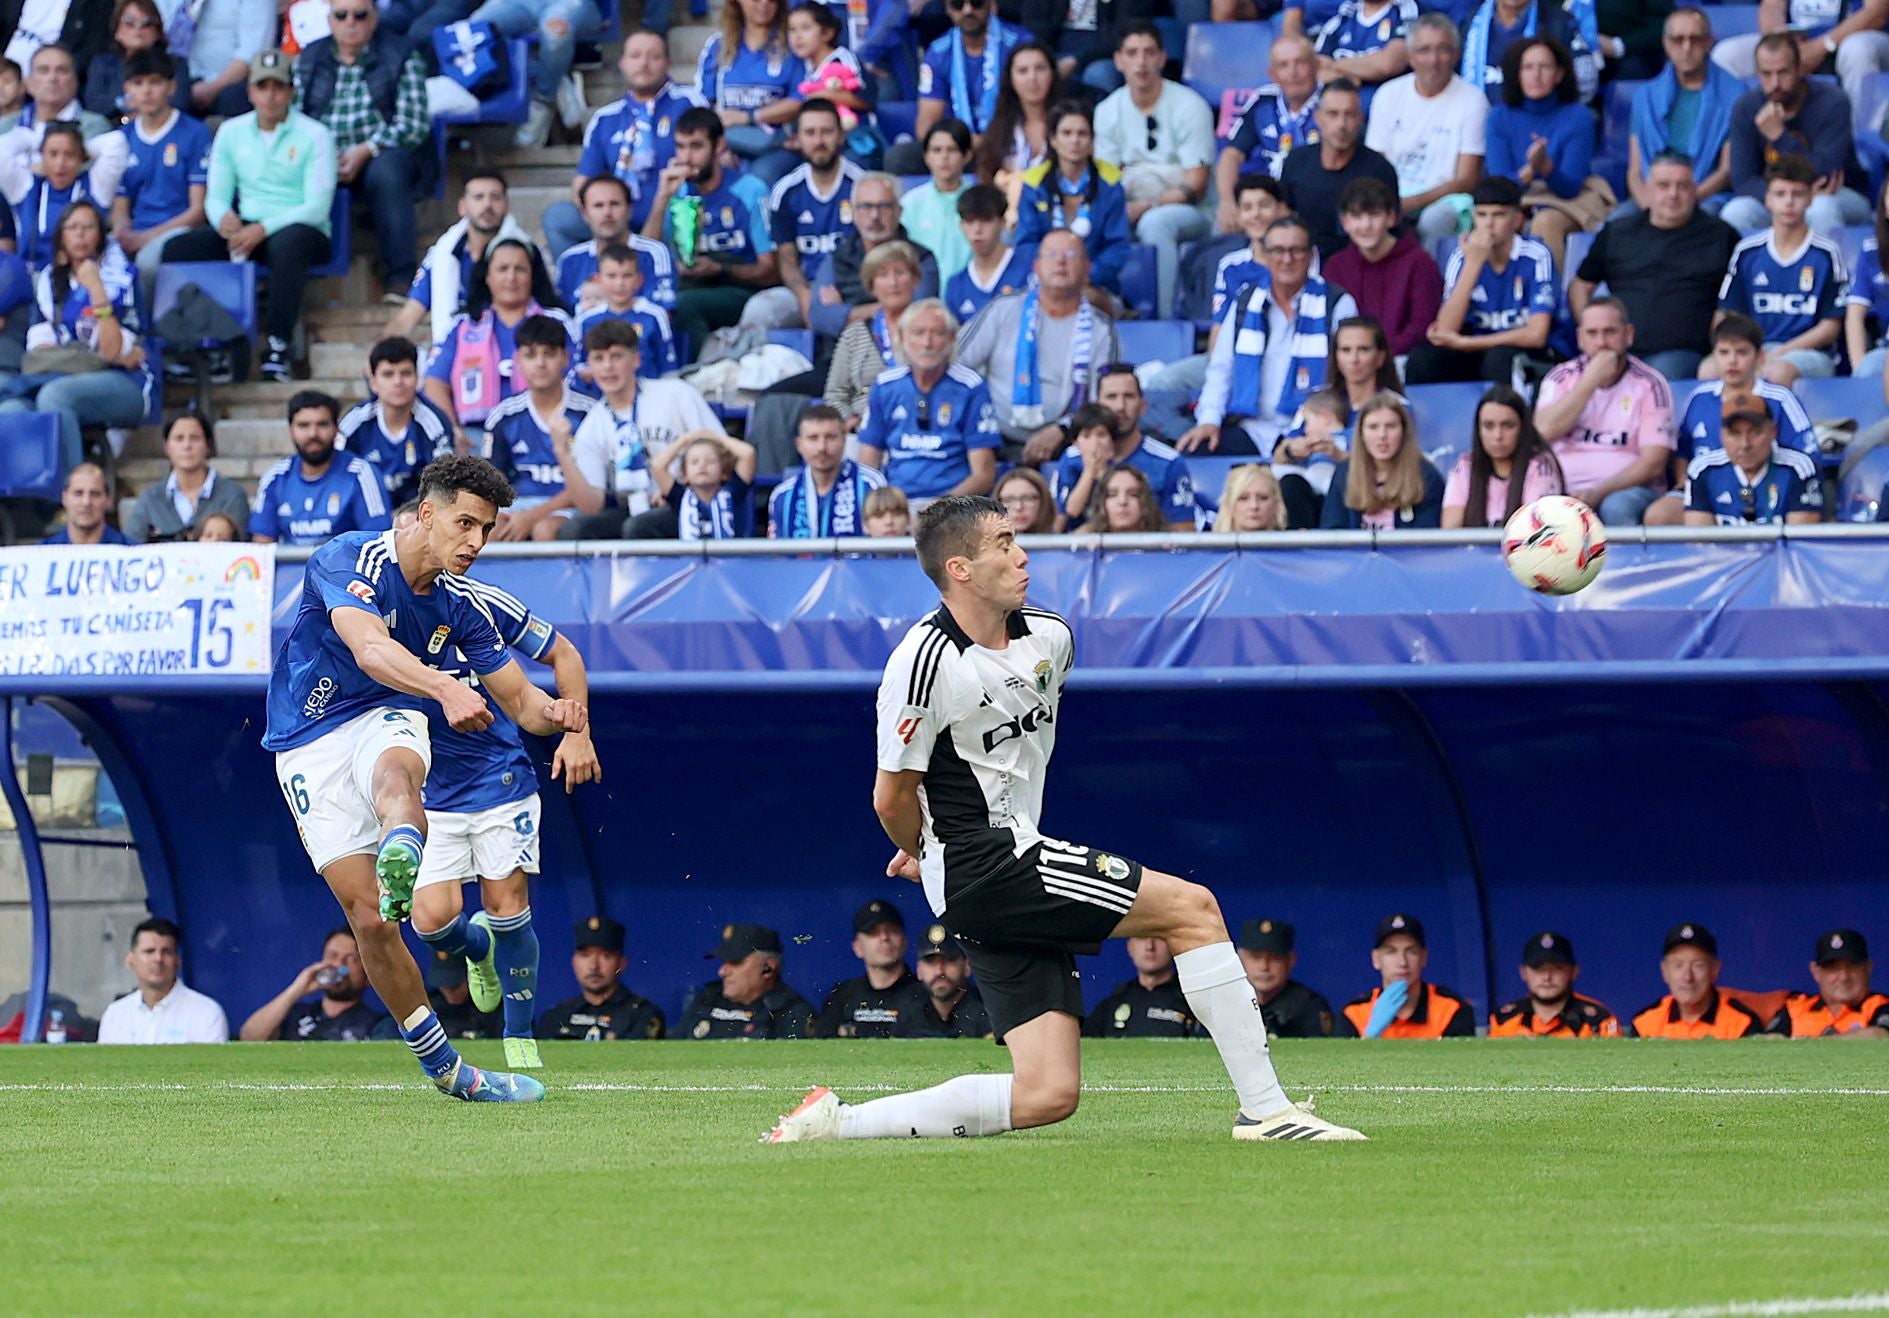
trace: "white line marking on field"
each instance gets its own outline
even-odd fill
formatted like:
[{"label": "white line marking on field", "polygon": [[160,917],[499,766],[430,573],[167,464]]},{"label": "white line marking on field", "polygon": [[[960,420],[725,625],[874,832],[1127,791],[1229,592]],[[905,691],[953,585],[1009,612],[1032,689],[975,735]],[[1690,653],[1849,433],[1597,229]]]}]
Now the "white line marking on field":
[{"label": "white line marking on field", "polygon": [[1761,1301],[1744,1301],[1684,1307],[1570,1311],[1554,1318],[1771,1318],[1792,1315],[1834,1313],[1889,1312],[1889,1291],[1843,1297],[1815,1298],[1791,1298]]},{"label": "white line marking on field", "polygon": [[[1671,1085],[1526,1085],[1294,1084],[1290,1087],[1325,1093],[1420,1095],[1493,1094],[1640,1095],[1695,1097],[1889,1097],[1889,1088],[1839,1086],[1829,1087],[1730,1087]],[[130,1083],[44,1082],[0,1083],[0,1092],[196,1092],[219,1090],[246,1092],[364,1092],[423,1090],[430,1087],[418,1080],[407,1083],[374,1082],[282,1083],[239,1082],[136,1082]],[[811,1087],[808,1083],[702,1085],[591,1081],[554,1083],[552,1088],[565,1091],[670,1094],[714,1094],[799,1092]],[[1083,1091],[1100,1094],[1154,1094],[1227,1093],[1226,1085],[1141,1085],[1087,1084]],[[853,1084],[843,1086],[851,1092],[882,1093],[905,1092],[909,1085]]]}]

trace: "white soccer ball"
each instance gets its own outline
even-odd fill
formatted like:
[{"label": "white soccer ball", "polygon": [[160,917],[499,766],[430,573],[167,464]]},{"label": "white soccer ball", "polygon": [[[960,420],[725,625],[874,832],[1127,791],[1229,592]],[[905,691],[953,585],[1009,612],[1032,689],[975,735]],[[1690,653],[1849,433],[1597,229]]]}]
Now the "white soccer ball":
[{"label": "white soccer ball", "polygon": [[1558,596],[1576,593],[1590,584],[1601,572],[1607,543],[1605,530],[1598,516],[1582,502],[1564,495],[1547,495],[1521,507],[1509,520],[1504,531],[1503,556],[1510,571],[1521,584],[1539,593]]}]

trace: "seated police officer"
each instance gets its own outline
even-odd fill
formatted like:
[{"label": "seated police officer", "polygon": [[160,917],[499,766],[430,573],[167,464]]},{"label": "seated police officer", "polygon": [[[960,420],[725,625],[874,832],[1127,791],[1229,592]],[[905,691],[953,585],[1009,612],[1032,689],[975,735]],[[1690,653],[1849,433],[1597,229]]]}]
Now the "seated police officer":
[{"label": "seated police officer", "polygon": [[1489,1037],[1618,1037],[1621,1033],[1618,1021],[1605,1005],[1571,991],[1580,970],[1570,940],[1559,932],[1545,931],[1533,935],[1524,943],[1519,972],[1529,995],[1502,1006],[1490,1017]]},{"label": "seated police officer", "polygon": [[722,962],[717,979],[697,989],[685,1007],[677,1037],[693,1039],[767,1039],[807,1037],[813,1013],[809,1002],[781,980],[784,960],[780,935],[773,929],[756,925],[732,924],[724,926],[721,943],[713,956]]},{"label": "seated police officer", "polygon": [[924,989],[905,962],[907,939],[904,918],[895,905],[876,898],[858,909],[854,918],[853,954],[864,964],[866,973],[840,983],[830,992],[813,1024],[813,1033],[820,1037],[865,1038],[907,1037],[916,1031],[927,998]]},{"label": "seated police officer", "polygon": [[1371,963],[1381,976],[1382,986],[1349,1002],[1334,1024],[1337,1036],[1410,1040],[1474,1035],[1474,1011],[1466,1000],[1444,986],[1427,983],[1423,976],[1428,962],[1427,939],[1420,919],[1396,913],[1378,924]]},{"label": "seated police officer", "polygon": [[1762,1033],[1763,1024],[1754,1012],[1729,996],[1720,993],[1717,986],[1721,968],[1715,936],[1702,924],[1684,923],[1670,929],[1664,938],[1660,972],[1670,992],[1656,1003],[1635,1014],[1627,1028],[1627,1033],[1638,1037],[1683,1039],[1738,1038]]},{"label": "seated police officer", "polygon": [[1292,978],[1296,962],[1294,925],[1271,919],[1246,920],[1241,929],[1237,949],[1248,978],[1260,998],[1263,1018],[1270,1034],[1277,1037],[1330,1037],[1334,1028],[1334,1012],[1327,998]]},{"label": "seated police officer", "polygon": [[960,943],[950,936],[943,923],[930,924],[918,954],[917,977],[927,996],[917,1033],[929,1037],[964,1038],[991,1038],[992,1029],[980,994],[972,983],[969,962]]},{"label": "seated police officer", "polygon": [[1173,956],[1165,939],[1140,937],[1126,939],[1128,953],[1137,973],[1090,1010],[1081,1030],[1085,1037],[1190,1037],[1200,1029],[1188,1008],[1176,975]]},{"label": "seated police officer", "polygon": [[491,1039],[500,1037],[502,1022],[498,1012],[480,1012],[470,999],[465,957],[444,951],[435,951],[424,963],[424,976],[430,1004],[447,1036],[453,1039]]},{"label": "seated police officer", "polygon": [[1819,989],[1815,994],[1793,993],[1767,1027],[1770,1033],[1796,1038],[1838,1035],[1849,1037],[1889,1037],[1889,995],[1871,992],[1871,962],[1864,934],[1852,929],[1834,929],[1818,938],[1809,970]]},{"label": "seated police officer", "polygon": [[578,923],[574,932],[573,973],[580,987],[580,995],[554,1005],[537,1021],[536,1034],[539,1039],[623,1040],[664,1039],[667,1022],[661,1010],[620,982],[626,963],[624,952],[625,927],[607,916],[592,916]]}]

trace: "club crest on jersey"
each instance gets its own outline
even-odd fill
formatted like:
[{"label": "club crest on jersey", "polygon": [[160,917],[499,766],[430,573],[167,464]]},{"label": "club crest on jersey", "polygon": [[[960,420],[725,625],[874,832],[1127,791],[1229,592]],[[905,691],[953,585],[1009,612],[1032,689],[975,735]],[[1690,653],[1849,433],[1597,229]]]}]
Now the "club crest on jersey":
[{"label": "club crest on jersey", "polygon": [[941,402],[937,414],[938,424],[941,428],[950,424],[952,413],[952,404],[948,402]]},{"label": "club crest on jersey", "polygon": [[1038,692],[1047,693],[1053,674],[1053,664],[1046,659],[1036,664],[1033,671]]},{"label": "club crest on jersey", "polygon": [[356,580],[350,582],[346,588],[347,592],[364,603],[371,604],[374,600],[374,591],[365,581]]},{"label": "club crest on jersey", "polygon": [[433,633],[428,643],[427,650],[429,654],[437,655],[442,651],[448,639],[451,629],[449,625],[441,624]]},{"label": "club crest on jersey", "polygon": [[842,199],[839,205],[839,218],[842,225],[851,225],[853,221],[853,212],[850,200]]},{"label": "club crest on jersey", "polygon": [[1800,269],[1799,283],[1800,291],[1807,293],[1813,290],[1815,282],[1815,275],[1811,266],[1806,265]]},{"label": "club crest on jersey", "polygon": [[1119,882],[1124,881],[1129,877],[1130,871],[1129,863],[1121,857],[1099,852],[1095,857],[1095,864],[1099,873],[1112,880]]},{"label": "club crest on jersey", "polygon": [[339,493],[329,493],[327,500],[327,512],[330,517],[338,516],[341,511],[341,497]]}]

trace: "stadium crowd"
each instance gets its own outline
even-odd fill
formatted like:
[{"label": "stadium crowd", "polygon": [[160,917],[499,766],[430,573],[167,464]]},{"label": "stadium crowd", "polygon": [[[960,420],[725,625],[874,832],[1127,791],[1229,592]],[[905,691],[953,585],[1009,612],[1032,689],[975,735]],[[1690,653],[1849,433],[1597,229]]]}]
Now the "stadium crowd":
[{"label": "stadium crowd", "polygon": [[[1427,977],[1428,943],[1421,919],[1399,912],[1378,923],[1370,955],[1375,982],[1340,1008],[1298,979],[1294,926],[1276,919],[1248,919],[1240,929],[1237,950],[1274,1036],[1424,1039],[1471,1036],[1596,1038],[1889,1037],[1889,996],[1872,988],[1868,942],[1858,930],[1834,929],[1817,938],[1808,970],[1815,991],[1749,991],[1724,986],[1717,939],[1703,924],[1683,922],[1665,933],[1657,968],[1668,993],[1627,1018],[1574,990],[1581,969],[1570,939],[1552,930],[1530,935],[1521,948],[1517,969],[1524,992],[1480,1022],[1466,998]],[[624,925],[601,914],[577,923],[571,967],[581,992],[537,1015],[538,1038],[590,1040],[989,1037],[990,1026],[963,950],[942,924],[929,924],[917,945],[914,971],[904,916],[890,901],[872,900],[855,912],[851,947],[863,973],[833,986],[817,1006],[788,984],[784,943],[773,928],[727,924],[713,956],[721,963],[715,978],[693,989],[673,1026],[662,1008],[627,985]],[[319,956],[240,1024],[241,1040],[352,1041],[399,1038],[394,1022],[367,999],[368,985],[354,938],[344,925],[323,937]],[[102,1043],[222,1042],[230,1036],[222,1007],[180,982],[179,929],[156,917],[136,927],[125,963],[139,986],[107,1007],[94,1036]],[[1088,1037],[1206,1037],[1186,1005],[1166,942],[1144,937],[1127,942],[1136,975],[1090,1006],[1082,1031]],[[458,1038],[499,1038],[500,1016],[473,1006],[464,959],[436,951],[424,959],[429,997],[447,1035]],[[92,1037],[75,1012],[67,1018],[68,1039]]]},{"label": "stadium crowd", "polygon": [[[229,371],[226,355],[160,364],[151,290],[165,261],[253,261],[267,273],[256,356],[265,382],[307,378],[298,336],[309,280],[348,236],[371,248],[390,315],[353,407],[311,391],[289,404],[290,453],[263,478],[246,520],[217,472],[211,415],[166,430],[170,476],[122,520],[127,539],[227,533],[303,545],[387,521],[431,456],[485,452],[518,489],[499,539],[804,537],[902,533],[902,518],[946,492],[995,492],[1024,531],[1489,526],[1541,493],[1569,492],[1614,525],[1809,522],[1831,516],[1836,470],[1794,384],[1889,370],[1889,287],[1879,255],[1889,216],[1857,153],[1880,138],[1889,4],[1765,0],[1756,34],[1714,42],[1713,9],[1560,0],[1289,4],[1267,51],[1270,81],[1212,103],[1172,73],[1176,16],[1224,22],[1252,0],[1068,6],[727,1],[688,84],[672,77],[665,6],[650,4],[619,50],[624,96],[592,111],[575,67],[580,42],[616,27],[592,0],[300,0],[280,14],[270,1],[46,0],[1,10],[0,409],[56,415],[66,473],[64,542],[111,540],[111,471],[81,463],[87,428],[121,436],[154,412],[165,375]],[[583,142],[571,190],[530,234],[512,217],[503,174],[476,168],[462,178],[457,223],[423,243],[414,217],[440,177],[439,116],[478,110],[520,33],[533,33],[519,145],[542,144],[557,122]],[[1488,386],[1470,415],[1426,403],[1450,383]],[[1192,325],[1154,361],[1138,326]],[[1879,425],[1849,444],[1848,467],[1889,430]],[[895,109],[913,109],[911,137],[886,132]],[[746,407],[711,404],[735,377]],[[768,342],[798,330],[810,358]],[[1605,135],[1596,107],[1631,108]]]}]

